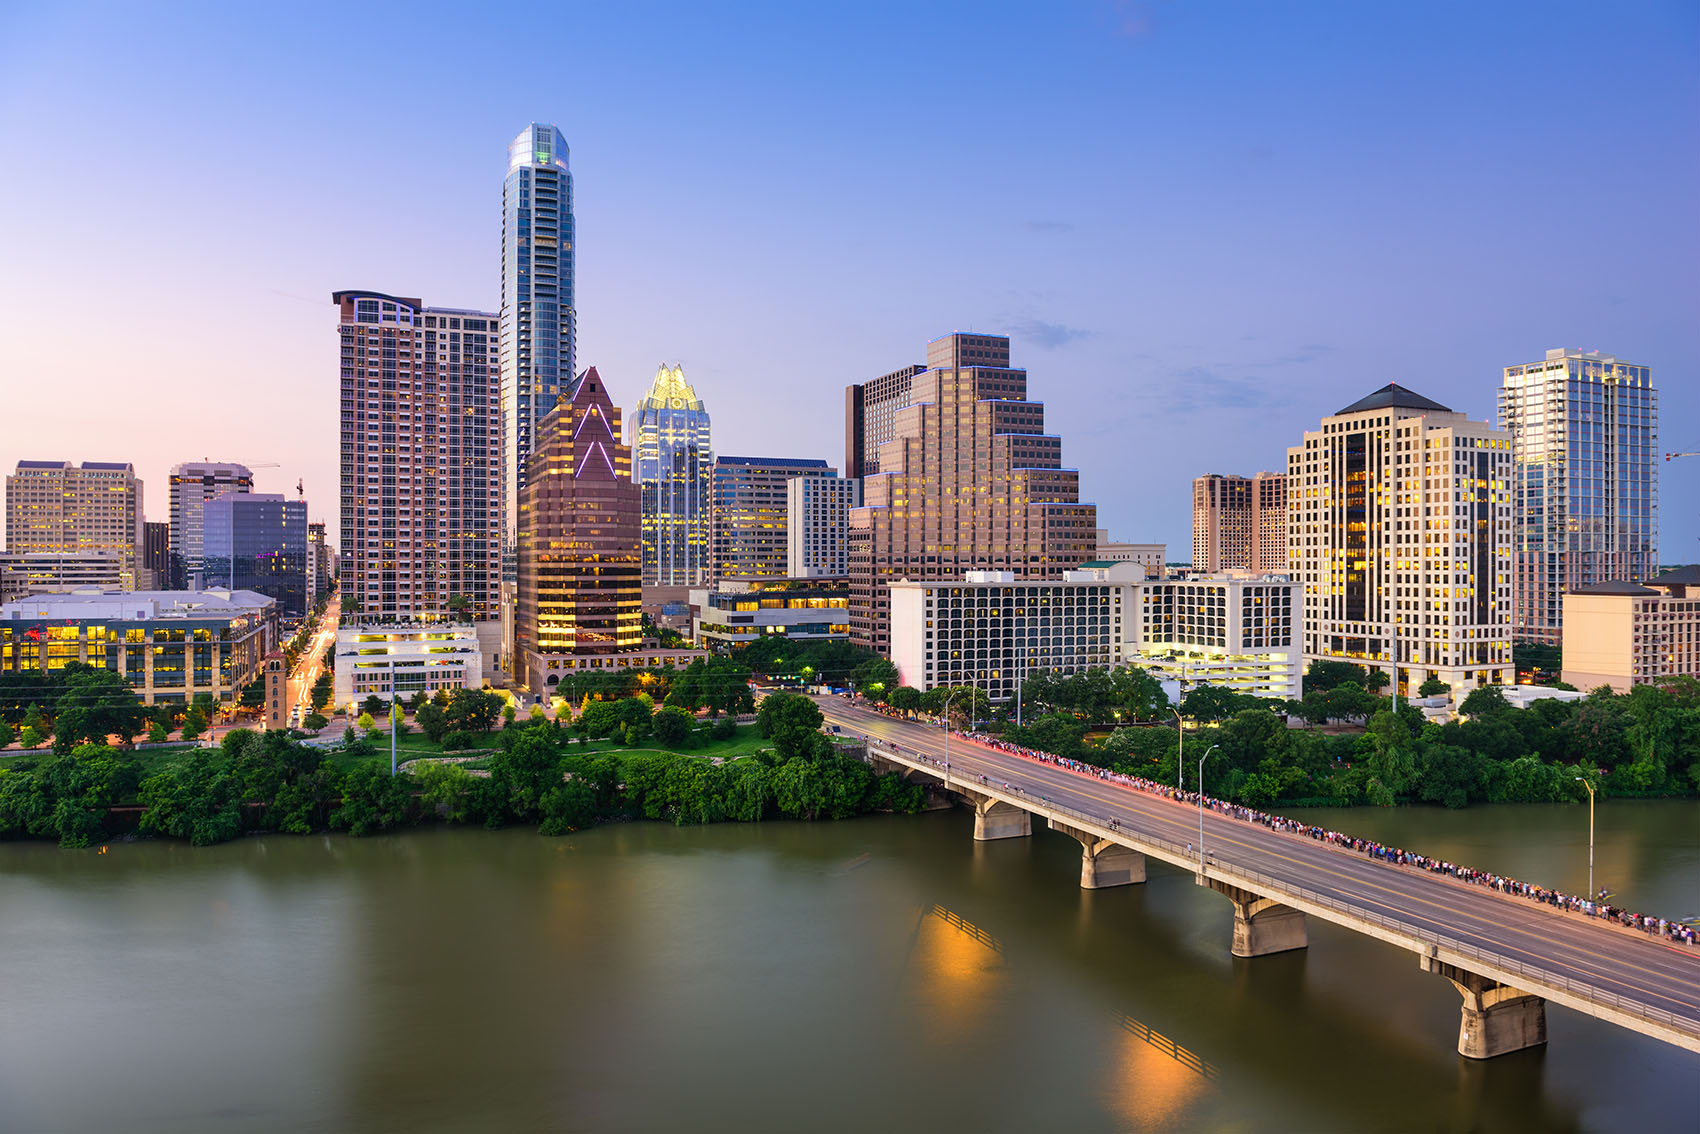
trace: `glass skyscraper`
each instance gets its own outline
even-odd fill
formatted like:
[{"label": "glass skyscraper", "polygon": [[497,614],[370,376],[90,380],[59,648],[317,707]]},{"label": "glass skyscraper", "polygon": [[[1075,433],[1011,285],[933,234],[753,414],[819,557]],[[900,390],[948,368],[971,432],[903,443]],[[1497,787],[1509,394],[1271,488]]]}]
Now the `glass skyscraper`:
[{"label": "glass skyscraper", "polygon": [[635,415],[634,459],[642,495],[643,582],[648,585],[693,586],[707,580],[710,564],[710,506],[713,463],[709,414],[684,376],[682,367],[662,365]]},{"label": "glass skyscraper", "polygon": [[574,222],[568,146],[557,126],[532,123],[511,142],[503,191],[502,260],[499,358],[503,459],[502,616],[504,659],[513,657],[513,617],[517,583],[515,550],[519,525],[519,505],[537,425],[574,381],[576,361],[576,316],[574,282]]},{"label": "glass skyscraper", "polygon": [[203,503],[203,565],[206,586],[251,591],[270,597],[277,601],[277,613],[284,618],[304,617],[307,609],[307,507],[304,501],[287,499],[281,494],[258,494],[229,491]]},{"label": "glass skyscraper", "polygon": [[1657,398],[1648,369],[1599,352],[1560,348],[1548,351],[1542,361],[1505,368],[1499,403],[1500,424],[1513,436],[1515,517],[1513,566],[1514,636],[1521,640],[1561,645],[1563,596],[1576,588],[1609,581],[1645,581],[1657,572]]}]

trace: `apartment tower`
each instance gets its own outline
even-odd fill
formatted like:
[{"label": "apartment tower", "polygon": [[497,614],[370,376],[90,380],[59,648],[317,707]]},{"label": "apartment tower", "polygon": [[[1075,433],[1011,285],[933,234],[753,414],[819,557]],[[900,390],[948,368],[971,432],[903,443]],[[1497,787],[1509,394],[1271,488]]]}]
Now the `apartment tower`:
[{"label": "apartment tower", "polygon": [[[375,621],[454,618],[489,625],[487,651],[495,653],[500,565],[501,454],[497,380],[497,316],[489,312],[425,306],[420,299],[353,290],[332,293],[339,315],[341,414],[341,548],[345,558],[342,611]],[[317,567],[321,583],[329,578],[328,555]]]},{"label": "apartment tower", "polygon": [[830,476],[798,476],[787,482],[787,575],[793,578],[848,577],[848,526],[850,509],[861,506],[861,482],[858,478]]},{"label": "apartment tower", "polygon": [[253,472],[244,465],[224,462],[194,461],[174,465],[169,474],[169,549],[174,586],[187,587],[203,569],[203,511],[206,501],[227,492],[248,493],[253,492]]},{"label": "apartment tower", "polygon": [[633,445],[636,477],[642,492],[644,585],[654,586],[695,586],[705,581],[711,571],[710,510],[713,464],[709,413],[684,376],[682,366],[662,365],[636,412]]},{"label": "apartment tower", "polygon": [[517,676],[535,693],[557,686],[567,657],[615,653],[641,646],[642,498],[632,478],[632,450],[621,442],[621,417],[595,367],[589,368],[541,421],[522,499],[518,563]]},{"label": "apartment tower", "polygon": [[148,580],[141,575],[144,538],[143,487],[131,464],[115,462],[84,462],[79,466],[69,462],[22,460],[6,481],[6,551],[22,555],[41,553],[108,556],[115,560],[121,588],[133,591]]},{"label": "apartment tower", "polygon": [[1514,540],[1513,573],[1515,638],[1555,645],[1561,644],[1565,593],[1609,581],[1645,581],[1658,567],[1657,476],[1657,397],[1648,369],[1596,352],[1561,348],[1547,351],[1545,360],[1505,368],[1499,399],[1499,424],[1510,433],[1513,449]]},{"label": "apartment tower", "polygon": [[1511,439],[1503,432],[1392,383],[1328,417],[1288,453],[1289,549],[1292,577],[1303,586],[1303,649],[1306,660],[1343,660],[1387,672],[1400,696],[1412,694],[1428,677],[1437,677],[1461,693],[1474,686],[1511,683]]},{"label": "apartment tower", "polygon": [[535,427],[574,381],[576,357],[573,184],[569,166],[569,149],[558,127],[533,122],[510,142],[503,190],[499,365],[503,486],[502,535],[502,636],[504,657],[512,657],[519,500],[528,471]]},{"label": "apartment tower", "polygon": [[716,580],[787,577],[788,570],[788,485],[793,480],[822,480],[836,477],[836,472],[824,460],[808,459],[719,456],[713,464],[711,535],[713,574]]},{"label": "apartment tower", "polygon": [[1051,578],[1092,557],[1096,544],[1096,507],[1079,502],[1077,471],[1061,467],[1061,439],[1044,434],[1044,405],[1027,400],[1027,372],[1009,367],[1009,338],[999,335],[951,334],[928,344],[927,369],[912,378],[908,404],[895,413],[891,438],[878,448],[878,471],[865,476],[862,506],[851,511],[849,524],[850,620],[852,641],[885,654],[890,648],[889,584],[897,580],[953,580],[969,570],[1007,570],[1018,580]]}]

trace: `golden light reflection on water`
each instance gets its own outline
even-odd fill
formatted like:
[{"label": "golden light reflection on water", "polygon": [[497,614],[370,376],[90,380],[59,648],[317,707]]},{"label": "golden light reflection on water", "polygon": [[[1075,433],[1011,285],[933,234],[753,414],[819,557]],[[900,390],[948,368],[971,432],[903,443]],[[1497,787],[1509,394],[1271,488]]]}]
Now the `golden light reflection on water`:
[{"label": "golden light reflection on water", "polygon": [[930,1041],[948,1043],[968,1038],[984,1025],[1008,974],[997,938],[944,907],[935,906],[919,919],[910,964],[911,997]]},{"label": "golden light reflection on water", "polygon": [[1123,1016],[1115,1050],[1107,1065],[1108,1080],[1103,1093],[1107,1108],[1121,1120],[1124,1129],[1163,1131],[1187,1128],[1190,1110],[1208,1092],[1208,1082],[1216,1077],[1216,1069],[1197,1055],[1131,1017]]}]

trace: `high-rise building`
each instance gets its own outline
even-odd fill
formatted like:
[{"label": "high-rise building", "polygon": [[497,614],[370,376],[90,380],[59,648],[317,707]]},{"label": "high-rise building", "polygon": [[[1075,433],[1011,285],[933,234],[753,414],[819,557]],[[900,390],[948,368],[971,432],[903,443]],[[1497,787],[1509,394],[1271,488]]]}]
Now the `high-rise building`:
[{"label": "high-rise building", "polygon": [[206,501],[226,492],[251,493],[253,489],[253,472],[242,464],[192,460],[173,466],[169,476],[169,548],[174,586],[188,586],[203,568],[203,508]]},{"label": "high-rise building", "polygon": [[327,591],[330,574],[330,550],[327,542],[326,529],[324,522],[309,522],[308,527],[307,568],[308,608],[316,604],[320,595]]},{"label": "high-rise building", "polygon": [[858,480],[879,471],[879,448],[895,437],[896,412],[909,405],[914,378],[927,368],[919,365],[909,365],[866,383],[846,386],[846,407],[845,476]]},{"label": "high-rise building", "polygon": [[1511,684],[1511,440],[1505,433],[1392,383],[1328,417],[1288,453],[1289,551],[1293,580],[1303,585],[1303,646],[1305,659],[1346,661],[1387,672],[1400,695],[1410,695],[1430,676],[1450,684],[1458,694],[1482,684]]},{"label": "high-rise building", "polygon": [[525,485],[536,426],[574,382],[576,371],[575,226],[568,144],[556,126],[532,122],[510,142],[503,191],[500,320],[500,395],[503,486],[501,583],[503,656],[512,658],[520,495]]},{"label": "high-rise building", "polygon": [[711,568],[710,523],[711,474],[714,462],[710,432],[710,418],[702,402],[684,376],[682,366],[662,365],[634,416],[633,449],[637,481],[642,493],[643,553],[643,583],[654,586],[694,586],[706,580]]},{"label": "high-rise building", "polygon": [[1007,337],[954,333],[928,344],[928,369],[913,377],[908,405],[896,412],[892,437],[878,449],[878,471],[864,478],[863,505],[850,513],[851,634],[853,642],[883,653],[889,649],[889,584],[897,579],[928,580],[954,578],[969,570],[1008,570],[1018,580],[1052,578],[1092,557],[1096,544],[1096,507],[1079,502],[1077,471],[1061,467],[1061,439],[1044,434],[1044,406],[1027,400],[1027,372],[1010,368]]},{"label": "high-rise building", "polygon": [[1515,637],[1557,646],[1562,639],[1564,594],[1600,582],[1648,579],[1658,566],[1657,477],[1657,397],[1648,368],[1595,352],[1561,348],[1547,351],[1543,361],[1505,368],[1499,399],[1499,422],[1512,438],[1515,517],[1513,572]]},{"label": "high-rise building", "polygon": [[552,689],[571,667],[565,659],[576,656],[612,654],[641,646],[642,501],[632,477],[631,448],[620,441],[621,417],[595,367],[590,367],[540,423],[521,502],[515,673],[534,693]]},{"label": "high-rise building", "polygon": [[[416,618],[472,621],[486,637],[486,652],[493,656],[499,647],[500,528],[502,471],[497,379],[497,316],[489,312],[425,306],[420,300],[366,291],[338,291],[341,392],[341,550],[347,561],[342,580],[343,612],[381,621]],[[329,583],[329,555],[316,562],[318,587]]]},{"label": "high-rise building", "polygon": [[1193,571],[1247,570],[1262,573],[1286,571],[1287,545],[1286,485],[1283,473],[1260,472],[1253,477],[1213,474],[1195,478],[1192,489],[1193,543]]},{"label": "high-rise building", "polygon": [[176,585],[173,578],[170,550],[170,527],[168,522],[145,521],[141,564],[148,577],[148,590],[164,590]]},{"label": "high-rise building", "polygon": [[286,499],[283,495],[229,492],[204,502],[203,570],[206,585],[263,594],[276,600],[280,618],[301,618],[307,613],[307,504],[303,501]]},{"label": "high-rise building", "polygon": [[56,552],[0,553],[0,602],[33,595],[60,593],[90,587],[113,591],[121,590],[122,557],[112,551]]},{"label": "high-rise building", "polygon": [[131,464],[115,462],[84,462],[79,466],[63,461],[24,461],[20,461],[6,482],[6,522],[7,550],[12,553],[108,554],[119,559],[119,585],[125,590],[137,590],[143,542],[143,487]]},{"label": "high-rise building", "polygon": [[793,480],[816,480],[836,478],[836,472],[824,460],[727,456],[716,457],[712,470],[711,513],[712,573],[717,580],[787,577],[788,571],[788,484]]},{"label": "high-rise building", "polygon": [[823,476],[793,477],[787,484],[787,575],[794,578],[846,578],[848,574],[848,531],[850,510],[861,505],[861,480],[853,477]]}]

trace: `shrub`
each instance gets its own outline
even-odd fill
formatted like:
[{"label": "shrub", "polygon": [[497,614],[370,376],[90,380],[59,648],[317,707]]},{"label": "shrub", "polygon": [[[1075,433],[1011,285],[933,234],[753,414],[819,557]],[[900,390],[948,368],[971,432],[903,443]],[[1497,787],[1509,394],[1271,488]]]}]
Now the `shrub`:
[{"label": "shrub", "polygon": [[445,751],[460,751],[475,748],[485,741],[480,733],[466,731],[454,731],[443,736],[442,745]]}]

